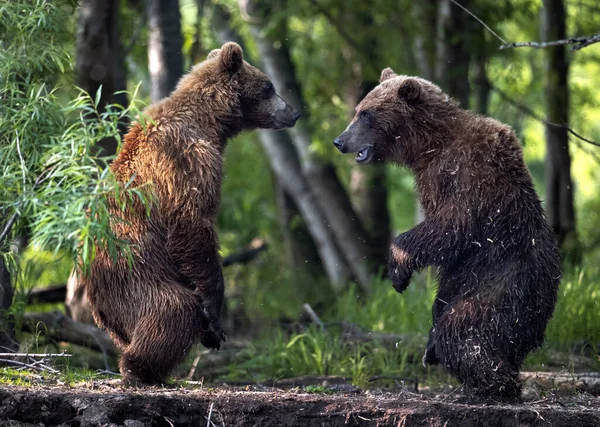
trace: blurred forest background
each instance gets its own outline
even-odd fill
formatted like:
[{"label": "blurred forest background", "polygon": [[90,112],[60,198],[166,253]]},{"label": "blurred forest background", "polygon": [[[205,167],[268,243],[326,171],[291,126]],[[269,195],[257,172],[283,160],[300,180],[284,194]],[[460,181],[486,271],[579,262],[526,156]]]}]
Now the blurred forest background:
[{"label": "blurred forest background", "polygon": [[[526,159],[550,221],[561,242],[565,266],[558,305],[543,349],[529,357],[525,367],[540,370],[598,370],[600,345],[600,146],[600,42],[600,4],[593,0],[393,0],[372,1],[340,0],[0,0],[0,253],[0,302],[4,311],[0,351],[59,353],[66,349],[73,357],[54,360],[54,368],[38,369],[38,374],[74,373],[89,376],[97,369],[115,371],[114,349],[103,333],[87,323],[85,301],[67,282],[75,259],[89,260],[93,239],[110,242],[102,196],[115,188],[106,167],[130,121],[147,105],[168,95],[183,73],[229,39],[242,44],[246,59],[266,72],[284,98],[303,114],[295,128],[279,132],[261,131],[239,135],[227,148],[219,227],[223,256],[227,259],[224,324],[230,340],[220,353],[209,353],[198,347],[176,374],[180,377],[252,381],[264,381],[304,375],[344,375],[355,383],[408,377],[435,383],[450,381],[436,368],[420,366],[435,288],[435,271],[428,270],[415,277],[406,293],[398,296],[384,276],[390,238],[413,227],[421,218],[410,172],[392,165],[355,166],[353,158],[336,153],[331,141],[345,128],[358,101],[376,85],[382,68],[390,66],[399,74],[417,75],[435,82],[465,107],[512,125],[522,142]],[[34,361],[19,365],[6,362],[1,381],[29,381]],[[580,36],[597,37],[551,47],[500,47],[514,42],[559,40]],[[97,214],[95,221],[85,214],[86,208]]]}]

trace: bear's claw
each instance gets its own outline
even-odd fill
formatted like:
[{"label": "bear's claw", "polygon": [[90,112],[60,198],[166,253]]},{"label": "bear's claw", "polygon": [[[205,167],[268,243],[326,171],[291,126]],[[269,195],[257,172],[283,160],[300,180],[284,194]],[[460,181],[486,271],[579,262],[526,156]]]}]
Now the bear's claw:
[{"label": "bear's claw", "polygon": [[403,292],[408,286],[410,282],[412,276],[412,272],[403,266],[392,261],[391,261],[388,267],[388,277],[391,279],[394,289],[399,293]]}]

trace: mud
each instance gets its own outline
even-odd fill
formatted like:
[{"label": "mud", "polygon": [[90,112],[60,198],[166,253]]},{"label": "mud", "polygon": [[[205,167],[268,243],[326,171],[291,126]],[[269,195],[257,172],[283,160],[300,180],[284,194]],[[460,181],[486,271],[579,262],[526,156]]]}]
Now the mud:
[{"label": "mud", "polygon": [[231,426],[383,426],[406,427],[417,426],[462,427],[481,426],[552,426],[573,427],[600,426],[600,398],[584,394],[574,394],[568,397],[540,399],[522,404],[513,405],[460,403],[460,398],[452,394],[429,396],[407,392],[395,393],[353,390],[349,392],[307,393],[301,390],[283,390],[271,388],[241,387],[226,387],[194,389],[151,389],[127,390],[111,385],[87,384],[75,387],[55,386],[37,386],[29,388],[0,386],[0,426],[7,426],[208,426],[212,427]]}]

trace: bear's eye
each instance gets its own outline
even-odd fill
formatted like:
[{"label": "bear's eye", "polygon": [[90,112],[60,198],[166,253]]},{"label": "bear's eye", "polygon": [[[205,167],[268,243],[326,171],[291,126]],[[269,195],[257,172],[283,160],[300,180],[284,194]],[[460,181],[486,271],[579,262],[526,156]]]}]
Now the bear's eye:
[{"label": "bear's eye", "polygon": [[271,82],[267,82],[263,87],[262,91],[262,95],[263,99],[269,99],[275,94],[275,90],[272,83]]},{"label": "bear's eye", "polygon": [[366,126],[370,126],[372,121],[372,113],[368,111],[365,110],[361,112],[359,116],[360,118]]}]

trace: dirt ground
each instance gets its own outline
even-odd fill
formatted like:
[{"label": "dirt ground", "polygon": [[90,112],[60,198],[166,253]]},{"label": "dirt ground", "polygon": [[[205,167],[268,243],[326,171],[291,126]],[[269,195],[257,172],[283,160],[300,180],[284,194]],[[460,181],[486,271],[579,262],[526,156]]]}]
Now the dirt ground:
[{"label": "dirt ground", "polygon": [[267,387],[226,387],[190,389],[158,389],[126,390],[111,383],[94,382],[75,387],[57,386],[38,386],[27,388],[11,386],[0,386],[0,426],[201,426],[217,427],[226,426],[390,426],[399,427],[422,426],[450,427],[455,426],[550,426],[573,427],[600,426],[600,398],[584,394],[539,399],[516,405],[468,404],[460,403],[460,398],[454,393],[428,396],[404,391],[397,393],[351,389],[332,391],[325,393],[307,393],[297,389],[285,390]]}]

